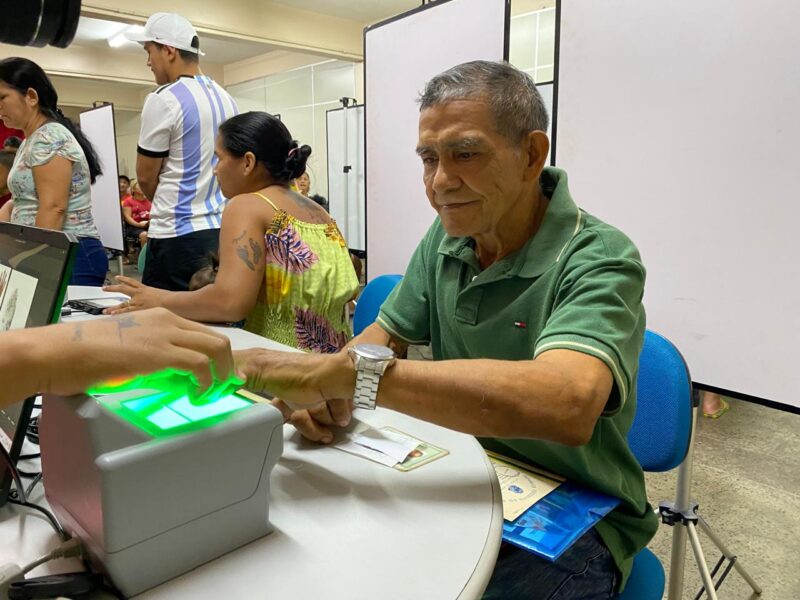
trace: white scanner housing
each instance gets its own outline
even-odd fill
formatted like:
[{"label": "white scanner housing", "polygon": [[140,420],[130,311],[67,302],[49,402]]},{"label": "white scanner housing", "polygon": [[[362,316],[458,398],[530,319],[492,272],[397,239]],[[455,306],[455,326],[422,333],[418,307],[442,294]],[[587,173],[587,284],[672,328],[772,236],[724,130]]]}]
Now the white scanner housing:
[{"label": "white scanner housing", "polygon": [[244,408],[213,418],[204,426],[155,435],[127,419],[119,411],[120,404],[134,395],[131,391],[99,399],[85,395],[67,397],[45,396],[40,421],[41,460],[47,500],[63,527],[81,539],[95,561],[126,596],[135,595],[271,532],[268,501],[270,474],[283,450],[282,414],[269,404],[248,401]]}]

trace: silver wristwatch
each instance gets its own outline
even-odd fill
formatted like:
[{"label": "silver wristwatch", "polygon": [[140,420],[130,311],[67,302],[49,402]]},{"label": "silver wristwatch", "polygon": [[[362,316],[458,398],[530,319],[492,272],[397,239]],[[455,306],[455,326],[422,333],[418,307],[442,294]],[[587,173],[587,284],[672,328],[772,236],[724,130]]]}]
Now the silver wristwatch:
[{"label": "silver wristwatch", "polygon": [[355,407],[373,410],[375,406],[380,379],[387,369],[395,363],[396,359],[395,353],[389,348],[385,346],[370,344],[358,344],[348,349],[348,353],[353,360],[357,375],[353,400]]}]

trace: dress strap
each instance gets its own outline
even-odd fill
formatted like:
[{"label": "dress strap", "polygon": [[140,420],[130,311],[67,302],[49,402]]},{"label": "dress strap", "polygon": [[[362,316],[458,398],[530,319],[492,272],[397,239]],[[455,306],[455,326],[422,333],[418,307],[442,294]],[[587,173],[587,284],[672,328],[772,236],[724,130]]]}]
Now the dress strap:
[{"label": "dress strap", "polygon": [[254,194],[260,197],[268,203],[270,204],[273,209],[278,213],[281,209],[276,206],[269,198],[262,194],[258,192],[254,192]]}]

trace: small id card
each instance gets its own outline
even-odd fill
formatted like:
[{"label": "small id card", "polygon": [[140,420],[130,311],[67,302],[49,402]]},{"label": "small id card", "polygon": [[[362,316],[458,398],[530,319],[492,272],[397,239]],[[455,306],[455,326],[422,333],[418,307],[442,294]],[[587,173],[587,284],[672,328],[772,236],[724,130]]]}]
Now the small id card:
[{"label": "small id card", "polygon": [[419,443],[414,450],[401,462],[393,466],[395,469],[405,472],[410,471],[443,457],[449,454],[449,451],[427,443],[395,429],[387,426],[382,428],[382,430],[401,435]]}]

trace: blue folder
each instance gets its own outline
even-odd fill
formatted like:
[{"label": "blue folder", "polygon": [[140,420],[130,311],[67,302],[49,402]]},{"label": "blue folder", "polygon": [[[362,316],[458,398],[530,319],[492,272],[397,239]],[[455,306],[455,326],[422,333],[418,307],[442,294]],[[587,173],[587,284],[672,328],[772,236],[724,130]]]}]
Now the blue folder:
[{"label": "blue folder", "polygon": [[620,503],[619,499],[605,494],[587,489],[567,481],[534,504],[512,522],[503,522],[503,540],[528,550],[553,562],[580,537]]}]

